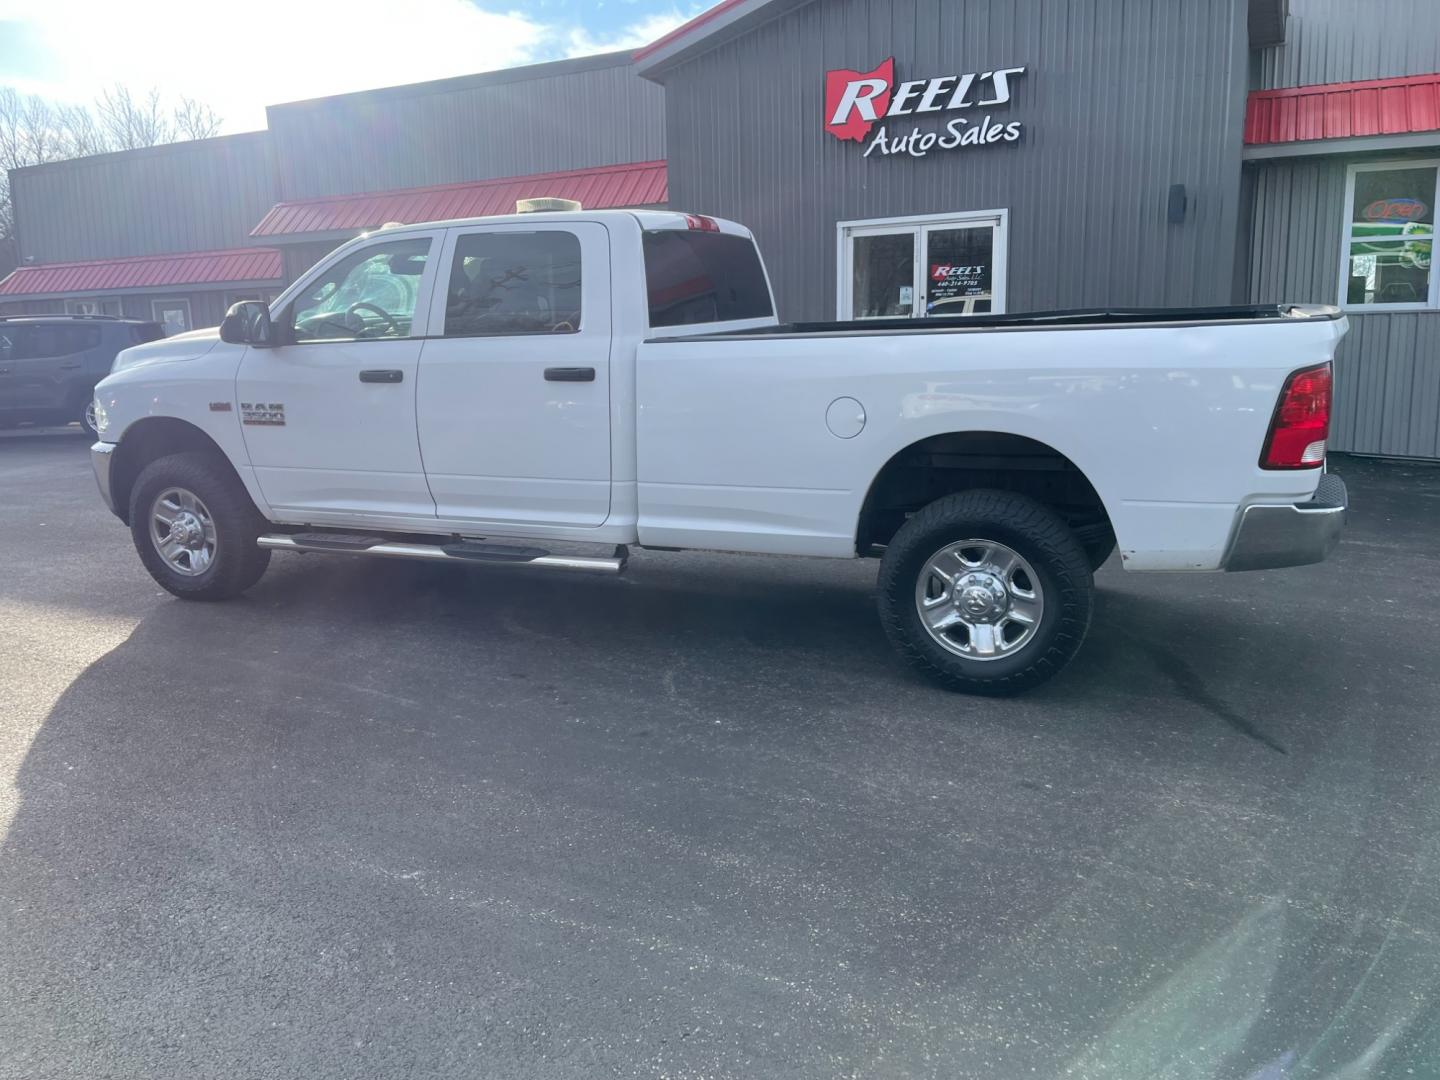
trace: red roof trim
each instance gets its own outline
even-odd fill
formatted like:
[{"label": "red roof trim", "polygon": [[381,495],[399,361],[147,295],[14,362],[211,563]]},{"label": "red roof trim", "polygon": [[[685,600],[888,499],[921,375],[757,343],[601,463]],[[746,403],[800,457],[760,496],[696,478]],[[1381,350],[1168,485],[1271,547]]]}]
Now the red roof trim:
[{"label": "red roof trim", "polygon": [[279,282],[283,275],[280,251],[269,248],[247,248],[142,256],[120,259],[81,261],[18,267],[0,283],[0,296],[28,296],[64,293],[85,293],[132,289],[222,284],[234,282]]},{"label": "red roof trim", "polygon": [[747,1],[745,0],[723,0],[719,4],[703,12],[649,44],[636,51],[633,55],[633,61],[639,61],[679,39],[687,36],[699,28],[707,24],[727,11]]},{"label": "red roof trim", "polygon": [[274,205],[251,232],[254,237],[284,236],[369,230],[391,221],[413,223],[513,213],[517,198],[551,196],[578,200],[588,209],[662,205],[668,200],[668,178],[666,162],[662,160],[443,185],[280,202]]},{"label": "red roof trim", "polygon": [[1440,130],[1440,73],[1422,75],[1251,92],[1247,101],[1244,138],[1246,145],[1267,145],[1316,140],[1424,132]]}]

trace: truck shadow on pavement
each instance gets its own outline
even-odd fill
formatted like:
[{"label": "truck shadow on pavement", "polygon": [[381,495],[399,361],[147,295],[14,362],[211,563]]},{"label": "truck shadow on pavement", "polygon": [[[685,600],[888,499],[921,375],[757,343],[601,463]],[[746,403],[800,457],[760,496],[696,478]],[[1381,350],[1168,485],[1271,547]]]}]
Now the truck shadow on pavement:
[{"label": "truck shadow on pavement", "polygon": [[[645,554],[625,580],[317,558],[280,559],[247,598],[219,606],[159,600],[126,641],[79,676],[53,707],[18,772],[19,807],[0,849],[0,1039],[15,1075],[557,1075],[770,1071],[833,1076],[836,1062],[879,1062],[895,1075],[1055,1074],[1067,1064],[1153,1076],[1208,1047],[1218,1076],[1238,1076],[1312,1048],[1315,1062],[1348,1062],[1382,1039],[1385,1061],[1418,1062],[1434,986],[1440,909],[1415,889],[1436,871],[1433,717],[1413,687],[1389,688],[1312,620],[1314,606],[1358,603],[1361,592],[1276,604],[1277,577],[1152,586],[1106,571],[1091,639],[1071,670],[1041,691],[1010,702],[957,698],[920,682],[893,659],[873,614],[873,565]],[[1391,652],[1395,665],[1424,660],[1420,640]]]}]

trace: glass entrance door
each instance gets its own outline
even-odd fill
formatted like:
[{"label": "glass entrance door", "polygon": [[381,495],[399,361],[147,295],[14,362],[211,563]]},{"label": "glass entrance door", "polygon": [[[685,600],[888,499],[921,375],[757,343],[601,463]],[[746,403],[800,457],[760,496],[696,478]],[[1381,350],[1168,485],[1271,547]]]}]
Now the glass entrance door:
[{"label": "glass entrance door", "polygon": [[1005,213],[999,212],[969,215],[945,215],[840,224],[840,274],[837,307],[841,320],[970,316],[1004,312]]},{"label": "glass entrance door", "polygon": [[912,229],[901,232],[860,232],[853,236],[852,283],[853,319],[909,317],[914,316],[916,289],[916,234]]},{"label": "glass entrance door", "polygon": [[994,228],[984,225],[959,228],[930,226],[923,229],[925,252],[925,295],[921,312],[926,316],[956,316],[989,314],[993,311],[994,293]]}]

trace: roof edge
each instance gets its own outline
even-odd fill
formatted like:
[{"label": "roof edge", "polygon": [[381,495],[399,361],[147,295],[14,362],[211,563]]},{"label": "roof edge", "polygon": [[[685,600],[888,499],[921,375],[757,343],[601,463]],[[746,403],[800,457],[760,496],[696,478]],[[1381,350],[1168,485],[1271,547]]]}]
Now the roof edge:
[{"label": "roof edge", "polygon": [[639,75],[652,79],[665,70],[715,47],[725,41],[750,31],[814,0],[720,0],[716,4],[649,44],[634,52],[632,58]]},{"label": "roof edge", "polygon": [[419,96],[435,93],[445,93],[492,85],[497,85],[631,65],[632,59],[629,49],[522,65],[425,81],[373,88],[276,103],[266,106],[267,119],[271,111],[316,107],[325,103]]}]

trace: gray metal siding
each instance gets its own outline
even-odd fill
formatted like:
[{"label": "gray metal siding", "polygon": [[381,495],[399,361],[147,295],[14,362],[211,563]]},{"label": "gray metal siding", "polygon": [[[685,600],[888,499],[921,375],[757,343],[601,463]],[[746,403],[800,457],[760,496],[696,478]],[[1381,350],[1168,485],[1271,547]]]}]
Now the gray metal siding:
[{"label": "gray metal siding", "polygon": [[[1440,311],[1349,315],[1351,330],[1337,354],[1335,415],[1332,430],[1332,447],[1338,450],[1399,456],[1440,457]],[[1335,157],[1276,161],[1254,166],[1254,198],[1250,298],[1259,303],[1295,301],[1332,304],[1338,301],[1347,159]]]},{"label": "gray metal siding", "polygon": [[22,256],[44,263],[253,246],[249,231],[277,199],[269,137],[261,132],[99,156],[17,170],[10,173]]},{"label": "gray metal siding", "polygon": [[[1004,208],[1010,211],[1008,305],[1011,311],[1102,304],[1203,304],[1228,302],[1234,295],[1248,6],[1243,0],[1126,0],[822,0],[788,14],[665,73],[671,206],[734,218],[752,226],[765,250],[785,318],[831,318],[836,306],[836,223],[845,220]],[[837,141],[823,131],[824,72],[837,66],[868,70],[894,54],[899,80],[1017,65],[1030,68],[995,119],[1024,121],[1026,136],[1020,144],[931,153],[926,159],[865,159],[863,146]],[[1187,185],[1191,205],[1184,225],[1166,224],[1167,191],[1173,182]]]},{"label": "gray metal siding", "polygon": [[1252,73],[1252,89],[1272,89],[1440,72],[1440,3],[1435,0],[1291,0],[1284,44],[1257,52]]},{"label": "gray metal siding", "polygon": [[283,199],[292,199],[432,185],[665,158],[663,89],[638,77],[627,64],[577,70],[549,76],[447,89],[448,82],[431,91],[384,91],[271,107],[268,111],[269,128],[275,141]]}]

